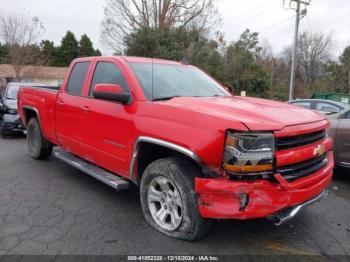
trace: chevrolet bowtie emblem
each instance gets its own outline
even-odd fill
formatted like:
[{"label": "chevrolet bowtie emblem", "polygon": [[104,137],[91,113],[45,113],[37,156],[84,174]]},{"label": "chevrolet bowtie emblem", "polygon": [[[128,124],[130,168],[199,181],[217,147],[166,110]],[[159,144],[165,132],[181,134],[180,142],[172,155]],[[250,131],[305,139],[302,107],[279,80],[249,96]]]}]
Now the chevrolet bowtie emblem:
[{"label": "chevrolet bowtie emblem", "polygon": [[323,145],[319,145],[314,149],[313,154],[315,156],[322,156],[325,152],[325,146]]}]

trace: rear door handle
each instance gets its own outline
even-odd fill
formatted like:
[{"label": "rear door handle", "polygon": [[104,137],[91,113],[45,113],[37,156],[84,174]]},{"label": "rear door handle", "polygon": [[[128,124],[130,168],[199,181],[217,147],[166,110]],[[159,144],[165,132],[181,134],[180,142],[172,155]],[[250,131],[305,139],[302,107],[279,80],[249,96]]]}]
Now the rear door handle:
[{"label": "rear door handle", "polygon": [[88,106],[82,106],[81,109],[86,112],[91,112],[91,108]]},{"label": "rear door handle", "polygon": [[65,104],[64,101],[60,100],[56,103],[59,105],[64,105]]}]

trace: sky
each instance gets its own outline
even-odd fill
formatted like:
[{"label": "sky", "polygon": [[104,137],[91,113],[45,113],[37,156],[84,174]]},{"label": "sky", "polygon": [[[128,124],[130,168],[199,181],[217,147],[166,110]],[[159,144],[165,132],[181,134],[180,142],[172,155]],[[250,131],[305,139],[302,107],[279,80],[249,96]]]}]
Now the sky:
[{"label": "sky", "polygon": [[[85,33],[92,39],[94,46],[100,49],[104,55],[111,52],[101,43],[100,36],[100,23],[103,18],[104,0],[51,0],[47,1],[39,0],[0,0],[0,15],[16,15],[37,16],[43,23],[46,30],[42,37],[44,39],[48,39],[58,44],[67,30],[71,30],[79,37]],[[222,23],[215,29],[224,32],[227,43],[236,39],[247,28],[260,33],[260,37],[261,41],[268,41],[276,54],[282,51],[284,47],[292,43],[294,30],[295,17],[295,11],[283,8],[283,0],[217,0],[218,11],[222,18]],[[344,47],[350,45],[350,0],[311,0],[311,4],[308,8],[307,16],[301,20],[300,26],[300,30],[305,30],[317,32],[332,33],[334,40],[334,45],[333,54],[336,58],[341,53]]]}]

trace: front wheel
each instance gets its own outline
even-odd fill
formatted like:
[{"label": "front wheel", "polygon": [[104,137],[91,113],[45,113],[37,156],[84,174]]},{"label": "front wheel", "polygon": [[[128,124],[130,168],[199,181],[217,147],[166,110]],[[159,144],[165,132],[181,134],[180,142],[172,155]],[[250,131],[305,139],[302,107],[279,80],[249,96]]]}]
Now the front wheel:
[{"label": "front wheel", "polygon": [[30,156],[34,159],[38,160],[41,159],[45,159],[49,158],[52,152],[52,144],[48,141],[46,139],[43,135],[37,118],[31,118],[28,124],[27,131],[27,143],[29,151]]},{"label": "front wheel", "polygon": [[141,203],[143,214],[146,220],[152,227],[165,234],[172,237],[185,240],[193,241],[203,236],[208,232],[210,225],[210,221],[202,218],[199,213],[197,196],[194,190],[194,179],[199,173],[198,169],[188,160],[179,158],[167,158],[157,160],[149,165],[144,172],[141,183]]}]

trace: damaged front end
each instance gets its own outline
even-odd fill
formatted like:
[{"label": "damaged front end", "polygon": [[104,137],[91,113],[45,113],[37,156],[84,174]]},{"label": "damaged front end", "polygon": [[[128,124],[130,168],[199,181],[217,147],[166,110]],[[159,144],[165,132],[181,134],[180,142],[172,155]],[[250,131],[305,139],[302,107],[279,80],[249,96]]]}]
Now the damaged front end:
[{"label": "damaged front end", "polygon": [[[332,179],[334,163],[331,138],[318,136],[316,141],[309,143],[310,137],[306,135],[307,143],[295,148],[279,150],[275,145],[274,138],[270,133],[235,134],[228,132],[225,142],[225,147],[222,167],[225,175],[219,178],[196,178],[195,185],[195,190],[198,196],[199,210],[202,217],[220,219],[238,219],[269,218],[274,220],[275,224],[279,225],[294,217],[305,207],[324,197],[326,189]],[[296,141],[300,144],[305,137],[292,137],[287,143]],[[322,146],[322,152],[314,150]]]}]

